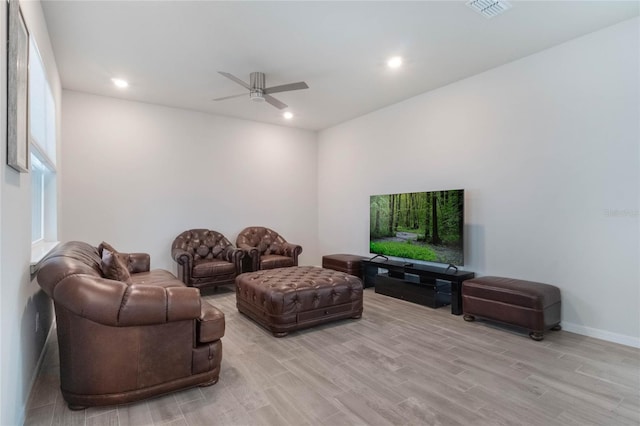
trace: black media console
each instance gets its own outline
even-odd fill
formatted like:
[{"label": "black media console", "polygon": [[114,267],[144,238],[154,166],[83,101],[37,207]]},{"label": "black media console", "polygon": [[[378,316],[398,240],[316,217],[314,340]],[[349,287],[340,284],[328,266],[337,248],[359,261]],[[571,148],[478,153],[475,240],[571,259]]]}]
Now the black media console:
[{"label": "black media console", "polygon": [[474,277],[474,272],[461,271],[451,268],[418,264],[408,264],[404,262],[378,259],[362,261],[363,277],[363,283],[365,287],[375,286],[375,292],[435,308],[451,303],[451,313],[455,315],[462,315],[462,299],[461,290],[463,281]]}]

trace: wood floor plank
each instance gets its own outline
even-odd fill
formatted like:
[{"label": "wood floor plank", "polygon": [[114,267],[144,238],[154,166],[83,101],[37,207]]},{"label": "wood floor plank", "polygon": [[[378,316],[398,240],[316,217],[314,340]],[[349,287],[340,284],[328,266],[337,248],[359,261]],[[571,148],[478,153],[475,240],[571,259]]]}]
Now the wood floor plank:
[{"label": "wood floor plank", "polygon": [[153,418],[152,420],[150,409],[148,405],[145,401],[142,401],[137,403],[118,406],[117,410],[118,414],[119,426],[148,426],[153,425]]},{"label": "wood floor plank", "polygon": [[113,410],[107,411],[97,415],[86,418],[86,426],[119,426],[119,420],[117,410]]},{"label": "wood floor plank", "polygon": [[250,424],[260,426],[284,426],[289,424],[271,405],[267,405],[254,410],[249,413],[252,419]]},{"label": "wood floor plank", "polygon": [[176,399],[176,393],[170,394],[154,398],[147,401],[153,422],[157,424],[167,423],[183,417],[180,407]]},{"label": "wood floor plank", "polygon": [[35,407],[28,410],[26,414],[24,425],[27,426],[48,426],[51,424],[53,416],[54,404],[50,404],[48,405]]}]

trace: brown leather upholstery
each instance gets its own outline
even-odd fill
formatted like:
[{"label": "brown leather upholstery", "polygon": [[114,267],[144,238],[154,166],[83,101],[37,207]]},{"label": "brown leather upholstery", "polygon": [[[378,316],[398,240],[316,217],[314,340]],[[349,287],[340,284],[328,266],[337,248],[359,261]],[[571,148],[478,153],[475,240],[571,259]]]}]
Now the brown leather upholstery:
[{"label": "brown leather upholstery", "polygon": [[71,408],[77,409],[92,406],[122,404],[188,387],[213,384],[218,381],[222,349],[220,338],[224,335],[224,313],[205,302],[201,302],[199,290],[187,287],[169,272],[162,270],[149,270],[150,260],[147,254],[128,254],[128,268],[131,274],[131,284],[103,278],[98,249],[82,242],[69,242],[59,246],[42,261],[37,276],[38,283],[53,300],[55,308],[60,359],[60,384],[63,396]]},{"label": "brown leather upholstery", "polygon": [[171,255],[178,265],[178,276],[186,285],[200,288],[213,287],[234,283],[235,278],[241,271],[244,252],[233,247],[229,240],[216,231],[205,229],[192,229],[182,233],[173,241]]},{"label": "brown leather upholstery", "polygon": [[302,246],[289,243],[281,236],[276,232],[268,228],[262,227],[249,227],[241,231],[236,240],[236,246],[245,252],[245,257],[243,263],[243,272],[278,268],[296,266],[298,265],[298,257],[302,252]]},{"label": "brown leather upholstery", "polygon": [[242,274],[236,278],[236,297],[238,310],[271,331],[279,338],[291,331],[344,318],[358,318],[362,315],[363,303],[363,289],[361,280],[351,275],[336,271],[310,266],[266,270]]},{"label": "brown leather upholstery", "polygon": [[359,277],[362,277],[361,265],[361,261],[367,259],[366,257],[348,254],[333,254],[331,255],[326,255],[322,257],[322,267],[325,268],[343,272]]},{"label": "brown leather upholstery", "polygon": [[561,298],[560,291],[557,287],[547,284],[502,277],[487,276],[464,281],[462,289],[463,312],[465,319],[470,320],[476,316],[508,324],[522,327],[527,329],[534,340],[541,340],[545,330],[558,327],[561,321]]}]

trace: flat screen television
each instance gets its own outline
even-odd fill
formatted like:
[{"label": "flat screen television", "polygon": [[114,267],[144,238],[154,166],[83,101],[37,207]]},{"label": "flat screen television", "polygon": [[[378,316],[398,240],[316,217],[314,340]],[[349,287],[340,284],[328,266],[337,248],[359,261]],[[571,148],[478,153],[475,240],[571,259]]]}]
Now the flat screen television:
[{"label": "flat screen television", "polygon": [[464,226],[464,189],[453,190],[376,195],[370,196],[370,253],[400,258],[463,266],[464,262],[463,250],[464,244],[463,232]]}]

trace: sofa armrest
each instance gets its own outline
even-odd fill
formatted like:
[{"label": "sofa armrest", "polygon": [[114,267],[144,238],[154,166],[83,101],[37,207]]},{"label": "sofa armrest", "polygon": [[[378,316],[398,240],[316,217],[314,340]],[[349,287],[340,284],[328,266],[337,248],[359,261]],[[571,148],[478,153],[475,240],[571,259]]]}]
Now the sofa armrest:
[{"label": "sofa armrest", "polygon": [[55,286],[52,297],[56,304],[60,304],[70,311],[82,317],[101,324],[111,326],[126,326],[159,324],[176,321],[199,318],[201,311],[199,289],[187,287],[165,287],[140,284],[128,285],[122,282],[86,275],[69,275],[63,279]]},{"label": "sofa armrest", "polygon": [[128,268],[131,273],[150,272],[150,255],[146,253],[127,253],[128,259]]},{"label": "sofa armrest", "polygon": [[123,326],[158,324],[169,322],[194,319],[198,318],[201,313],[201,303],[199,289],[187,287],[166,287],[133,284],[129,286],[121,305],[118,321],[118,325]]},{"label": "sofa armrest", "polygon": [[198,344],[205,343],[209,343],[218,340],[224,336],[225,328],[225,317],[223,312],[206,302],[202,302],[201,314],[196,323],[197,341]]}]

